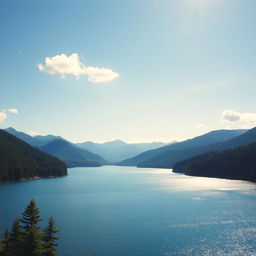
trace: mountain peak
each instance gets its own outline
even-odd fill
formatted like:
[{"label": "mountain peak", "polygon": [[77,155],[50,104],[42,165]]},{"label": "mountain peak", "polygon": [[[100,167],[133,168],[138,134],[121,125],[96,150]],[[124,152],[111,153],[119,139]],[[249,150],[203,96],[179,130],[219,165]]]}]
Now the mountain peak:
[{"label": "mountain peak", "polygon": [[9,132],[17,132],[17,130],[12,127],[7,128],[5,130]]}]

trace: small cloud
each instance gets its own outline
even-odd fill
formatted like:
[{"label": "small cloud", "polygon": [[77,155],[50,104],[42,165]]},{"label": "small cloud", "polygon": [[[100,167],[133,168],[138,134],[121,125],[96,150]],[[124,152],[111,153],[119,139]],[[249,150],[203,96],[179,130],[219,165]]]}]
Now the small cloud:
[{"label": "small cloud", "polygon": [[30,131],[32,132],[28,132],[29,135],[33,136],[42,135],[40,133],[35,131]]},{"label": "small cloud", "polygon": [[225,110],[227,111],[223,111],[221,115],[221,120],[227,122],[231,123],[235,123],[239,122],[244,124],[244,127],[253,126],[251,125],[256,125],[256,113],[243,113],[231,110]]},{"label": "small cloud", "polygon": [[18,109],[14,108],[11,108],[4,111],[15,114],[18,114]]},{"label": "small cloud", "polygon": [[204,124],[199,124],[195,127],[199,130],[202,130],[206,128],[206,125]]},{"label": "small cloud", "polygon": [[62,54],[51,57],[45,57],[45,64],[39,64],[38,67],[39,70],[51,74],[60,74],[63,79],[65,79],[66,75],[70,75],[74,76],[78,79],[83,75],[88,75],[88,80],[94,83],[99,83],[111,81],[119,77],[119,74],[111,70],[111,69],[88,66],[81,62],[78,53],[74,53],[69,56]]},{"label": "small cloud", "polygon": [[0,123],[3,123],[7,118],[7,114],[3,112],[0,112]]},{"label": "small cloud", "polygon": [[239,112],[234,111],[230,110],[225,110],[227,111],[223,111],[221,115],[221,120],[223,121],[232,122],[236,122],[240,121],[241,115],[241,113]]}]

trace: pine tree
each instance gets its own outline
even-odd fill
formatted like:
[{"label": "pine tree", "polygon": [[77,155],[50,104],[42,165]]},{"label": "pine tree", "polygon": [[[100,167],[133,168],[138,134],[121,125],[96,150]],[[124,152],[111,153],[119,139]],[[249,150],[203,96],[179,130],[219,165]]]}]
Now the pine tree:
[{"label": "pine tree", "polygon": [[12,228],[8,235],[8,240],[7,247],[5,250],[5,254],[8,256],[22,256],[24,255],[23,251],[24,243],[24,233],[20,224],[20,219],[16,219],[13,223]]},{"label": "pine tree", "polygon": [[56,240],[60,239],[56,236],[57,231],[58,233],[59,231],[56,227],[54,218],[52,217],[50,217],[47,228],[44,230],[43,235],[43,240],[45,244],[45,256],[56,256],[56,248],[58,245],[56,242]]},{"label": "pine tree", "polygon": [[23,223],[23,228],[27,231],[31,229],[33,225],[34,226],[37,226],[40,221],[42,220],[40,216],[40,211],[38,207],[37,209],[36,203],[34,199],[32,199],[28,205],[25,210],[22,214],[21,222]]},{"label": "pine tree", "polygon": [[42,220],[40,216],[40,212],[39,208],[37,208],[35,200],[31,200],[29,204],[22,215],[21,222],[23,223],[24,235],[24,252],[26,256],[39,256],[43,255],[44,251],[42,240],[42,234],[40,229],[41,229],[38,223]]},{"label": "pine tree", "polygon": [[[5,232],[4,239],[0,239],[0,256],[57,256],[56,251],[58,236],[57,238],[56,233],[60,231],[56,227],[54,218],[52,216],[49,220],[47,228],[42,232],[39,223],[42,220],[40,216],[40,210],[37,208],[35,200],[31,200],[22,214],[22,219],[16,219],[13,223],[11,231],[9,233],[6,229]],[[0,229],[1,232],[1,226]]]}]

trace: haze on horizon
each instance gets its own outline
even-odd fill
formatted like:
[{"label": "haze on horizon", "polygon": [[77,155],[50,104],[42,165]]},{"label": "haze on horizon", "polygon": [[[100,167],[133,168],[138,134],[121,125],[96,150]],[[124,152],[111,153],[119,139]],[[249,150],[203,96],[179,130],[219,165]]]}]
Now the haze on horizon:
[{"label": "haze on horizon", "polygon": [[176,0],[86,1],[82,0],[70,1],[30,1],[15,1],[1,1],[0,6],[1,57],[0,128],[13,127],[17,130],[32,134],[56,134],[74,142],[92,141],[102,142],[120,139],[129,142],[142,142],[182,140],[216,129],[231,129],[250,128],[256,125],[255,97],[256,93],[255,54],[256,50],[255,17],[256,2],[252,0]]}]

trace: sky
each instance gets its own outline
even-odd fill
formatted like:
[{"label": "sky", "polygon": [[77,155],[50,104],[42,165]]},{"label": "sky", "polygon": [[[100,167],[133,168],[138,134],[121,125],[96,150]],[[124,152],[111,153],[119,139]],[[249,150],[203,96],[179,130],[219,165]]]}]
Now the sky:
[{"label": "sky", "polygon": [[250,128],[256,126],[256,110],[255,106],[256,84],[256,14],[256,0],[93,0],[46,0],[42,1],[26,0],[2,0],[0,4],[0,128],[13,127],[18,130],[31,134],[51,134],[60,135],[74,142],[92,141],[101,142],[119,139],[129,142],[141,142],[182,140],[216,129],[231,129]]}]

